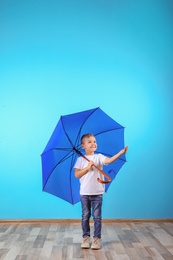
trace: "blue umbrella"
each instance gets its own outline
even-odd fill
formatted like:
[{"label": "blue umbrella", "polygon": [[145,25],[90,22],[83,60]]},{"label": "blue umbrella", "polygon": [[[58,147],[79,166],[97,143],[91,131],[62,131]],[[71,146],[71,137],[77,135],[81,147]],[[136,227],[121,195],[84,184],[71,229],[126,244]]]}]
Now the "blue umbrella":
[{"label": "blue umbrella", "polygon": [[[78,156],[83,155],[83,151],[80,145],[80,140],[83,134],[92,133],[96,138],[98,146],[96,153],[100,153],[108,157],[112,156],[124,148],[124,127],[114,120],[98,107],[93,109],[88,110],[72,114],[61,116],[41,156],[42,162],[42,177],[43,191],[47,192],[60,198],[72,204],[77,204],[80,200],[79,190],[80,186],[79,181],[74,175],[74,168],[73,168]],[[113,163],[105,167],[106,173],[102,172],[108,180],[105,180],[105,190],[107,190],[111,183],[110,181],[114,179],[120,169],[126,161],[125,153],[120,158]]]}]

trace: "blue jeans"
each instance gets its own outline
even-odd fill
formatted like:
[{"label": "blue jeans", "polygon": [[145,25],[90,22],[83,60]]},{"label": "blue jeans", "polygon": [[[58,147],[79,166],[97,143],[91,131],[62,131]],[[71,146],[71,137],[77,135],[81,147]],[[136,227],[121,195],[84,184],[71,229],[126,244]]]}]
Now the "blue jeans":
[{"label": "blue jeans", "polygon": [[94,238],[101,238],[102,219],[102,195],[81,195],[82,214],[82,223],[83,237],[90,236],[90,227],[89,220],[90,222],[91,212],[93,217],[94,223]]}]

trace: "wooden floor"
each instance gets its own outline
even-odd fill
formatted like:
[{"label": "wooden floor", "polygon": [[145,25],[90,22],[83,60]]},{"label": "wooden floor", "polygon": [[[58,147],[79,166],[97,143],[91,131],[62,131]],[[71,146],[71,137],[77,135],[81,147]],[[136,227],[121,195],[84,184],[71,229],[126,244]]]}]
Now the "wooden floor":
[{"label": "wooden floor", "polygon": [[[173,222],[119,222],[103,223],[102,234],[102,247],[100,250],[82,249],[80,248],[81,240],[81,229],[80,222],[76,223],[27,223],[4,223],[0,222],[0,259],[7,260],[15,259],[16,260],[44,260],[48,259],[53,260],[57,259],[58,260],[64,259],[69,260],[89,259],[90,260],[115,260],[117,259],[124,260],[133,259],[131,260],[150,259],[164,259],[169,260],[173,259]],[[91,230],[93,233],[93,223],[91,223]]]}]

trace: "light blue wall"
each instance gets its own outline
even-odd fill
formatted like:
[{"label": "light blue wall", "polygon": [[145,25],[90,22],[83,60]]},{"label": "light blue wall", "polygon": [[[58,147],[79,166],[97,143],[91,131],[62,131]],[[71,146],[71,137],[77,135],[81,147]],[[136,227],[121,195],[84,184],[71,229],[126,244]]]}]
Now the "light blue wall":
[{"label": "light blue wall", "polygon": [[41,160],[40,156],[60,116],[100,106],[103,110],[121,124],[126,126],[125,135],[125,143],[129,145],[128,161],[123,167],[107,193],[104,195],[103,218],[173,218],[173,120],[172,116],[173,108],[173,95],[172,90],[173,76],[173,31],[173,2],[169,0],[86,0],[66,0],[62,1],[56,0],[29,0],[25,1],[1,0],[0,5],[0,219],[60,218],[81,218],[81,212],[80,203],[74,206],[42,191]]}]

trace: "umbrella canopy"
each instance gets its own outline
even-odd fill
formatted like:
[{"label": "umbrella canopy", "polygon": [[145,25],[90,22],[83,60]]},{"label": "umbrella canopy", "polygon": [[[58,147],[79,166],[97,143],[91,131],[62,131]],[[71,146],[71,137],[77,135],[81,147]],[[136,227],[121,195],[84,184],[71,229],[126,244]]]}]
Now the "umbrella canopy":
[{"label": "umbrella canopy", "polygon": [[[74,168],[73,168],[79,154],[84,153],[80,145],[80,140],[83,134],[92,133],[96,138],[98,146],[96,153],[100,153],[108,157],[112,156],[124,148],[124,127],[110,117],[98,107],[96,108],[60,117],[59,121],[48,142],[41,156],[42,162],[42,177],[43,191],[47,192],[60,198],[72,204],[74,204],[80,201],[80,196],[79,191],[80,187],[79,180],[74,175]],[[126,161],[125,154],[123,154],[119,159],[104,168],[106,172],[110,177],[113,180],[120,169]],[[106,192],[110,184],[110,183],[105,185]]]}]

